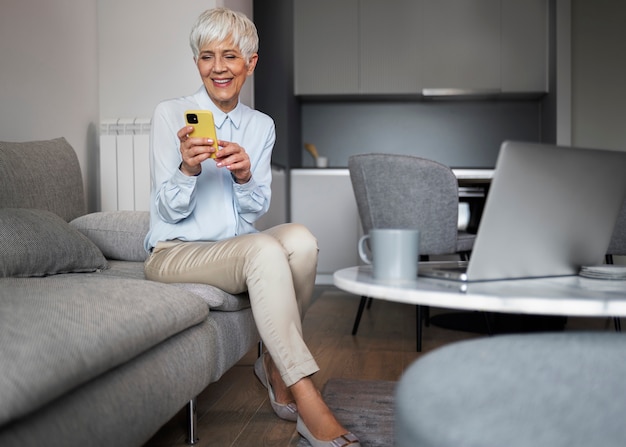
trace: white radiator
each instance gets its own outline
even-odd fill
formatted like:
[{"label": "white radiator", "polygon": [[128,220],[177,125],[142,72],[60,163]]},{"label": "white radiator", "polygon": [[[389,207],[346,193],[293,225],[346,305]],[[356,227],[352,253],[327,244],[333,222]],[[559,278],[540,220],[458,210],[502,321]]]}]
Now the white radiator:
[{"label": "white radiator", "polygon": [[102,121],[100,127],[100,202],[102,211],[127,210],[138,210],[145,211],[149,210],[150,190],[149,147],[150,119],[118,119]]}]

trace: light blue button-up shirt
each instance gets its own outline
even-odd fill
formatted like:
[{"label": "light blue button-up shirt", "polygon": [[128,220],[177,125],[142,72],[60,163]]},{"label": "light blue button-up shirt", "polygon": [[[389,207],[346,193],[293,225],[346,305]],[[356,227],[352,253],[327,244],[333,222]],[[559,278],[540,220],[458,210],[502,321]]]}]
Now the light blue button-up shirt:
[{"label": "light blue button-up shirt", "polygon": [[[150,152],[151,184],[150,227],[144,244],[148,252],[159,241],[178,239],[185,241],[214,241],[257,231],[253,223],[268,210],[271,197],[271,154],[275,141],[275,128],[273,120],[268,116],[241,103],[227,115],[215,106],[202,86],[194,95],[160,102],[155,109],[151,126]],[[250,159],[252,176],[250,181],[241,185],[236,183],[227,168],[217,168],[215,160],[209,159],[202,163],[202,173],[198,176],[186,176],[178,169],[182,159],[177,133],[185,124],[184,111],[189,110],[203,110],[209,109],[214,115],[218,139],[235,142],[245,149]]]}]

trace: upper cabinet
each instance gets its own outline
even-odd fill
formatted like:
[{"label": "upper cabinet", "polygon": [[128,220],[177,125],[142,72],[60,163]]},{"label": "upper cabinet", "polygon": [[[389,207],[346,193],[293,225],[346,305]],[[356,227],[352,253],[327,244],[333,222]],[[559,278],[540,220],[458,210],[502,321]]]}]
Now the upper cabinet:
[{"label": "upper cabinet", "polygon": [[420,39],[419,21],[422,15],[422,5],[420,1],[408,0],[394,0],[390,2],[382,0],[359,0],[359,46],[358,51],[359,93],[394,94],[403,94],[407,92],[415,92],[420,89],[420,66],[422,62],[416,47]]},{"label": "upper cabinet", "polygon": [[506,92],[548,92],[548,51],[549,45],[548,31],[549,27],[548,14],[548,0],[501,0],[502,29],[501,34],[501,89]]},{"label": "upper cabinet", "polygon": [[548,0],[316,0],[295,0],[295,95],[419,95],[503,93],[541,93],[547,91]]},{"label": "upper cabinet", "polygon": [[422,32],[418,47],[422,61],[422,89],[427,90],[452,89],[466,91],[500,91],[500,0],[431,0],[423,1],[424,13],[421,25]]},{"label": "upper cabinet", "polygon": [[295,86],[296,94],[352,94],[359,93],[359,17],[358,12],[359,0],[296,0],[294,4],[294,16],[295,40],[294,44]]}]

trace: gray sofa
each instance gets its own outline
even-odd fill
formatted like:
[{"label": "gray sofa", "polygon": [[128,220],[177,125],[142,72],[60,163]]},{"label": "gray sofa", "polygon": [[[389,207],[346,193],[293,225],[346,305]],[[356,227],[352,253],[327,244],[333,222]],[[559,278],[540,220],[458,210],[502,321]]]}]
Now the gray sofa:
[{"label": "gray sofa", "polygon": [[142,242],[149,225],[148,212],[107,212],[86,214],[81,170],[75,153],[65,139],[20,143],[0,142],[0,446],[140,446],[183,407],[189,405],[191,417],[195,397],[243,357],[259,340],[247,296],[233,296],[213,287],[199,284],[161,284],[144,279],[143,262],[146,257]]}]

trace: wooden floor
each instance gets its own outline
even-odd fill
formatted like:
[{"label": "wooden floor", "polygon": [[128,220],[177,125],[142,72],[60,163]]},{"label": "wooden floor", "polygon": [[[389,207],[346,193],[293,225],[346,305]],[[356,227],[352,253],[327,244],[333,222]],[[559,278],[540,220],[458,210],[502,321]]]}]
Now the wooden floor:
[{"label": "wooden floor", "polygon": [[[306,315],[304,322],[305,339],[321,369],[313,378],[320,390],[329,378],[350,378],[368,380],[398,380],[405,369],[421,355],[448,343],[483,336],[473,333],[444,329],[432,325],[424,330],[423,353],[416,353],[415,324],[415,306],[374,300],[371,309],[364,312],[357,336],[352,336],[351,331],[360,297],[343,293],[332,287],[323,286],[316,289],[317,299]],[[254,376],[252,366],[257,354],[256,350],[252,350],[217,382],[209,386],[198,398],[198,446],[205,447],[252,447],[273,446],[282,447],[297,446],[299,439],[294,424],[277,418],[270,407],[266,391]],[[156,434],[144,447],[185,446],[184,414],[182,410]],[[612,321],[608,319],[569,318],[565,330],[613,330]],[[442,309],[431,309],[431,315],[450,312]]]}]

